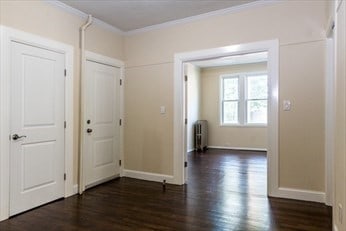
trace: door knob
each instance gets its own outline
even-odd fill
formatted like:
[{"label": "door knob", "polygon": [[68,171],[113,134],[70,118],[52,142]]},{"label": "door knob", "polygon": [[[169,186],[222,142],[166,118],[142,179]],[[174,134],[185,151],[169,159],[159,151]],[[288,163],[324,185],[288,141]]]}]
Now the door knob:
[{"label": "door knob", "polygon": [[85,131],[87,131],[87,133],[92,133],[93,130],[89,128]]},{"label": "door knob", "polygon": [[19,136],[18,134],[14,134],[13,136],[12,134],[12,139],[15,140],[26,137],[25,135]]}]

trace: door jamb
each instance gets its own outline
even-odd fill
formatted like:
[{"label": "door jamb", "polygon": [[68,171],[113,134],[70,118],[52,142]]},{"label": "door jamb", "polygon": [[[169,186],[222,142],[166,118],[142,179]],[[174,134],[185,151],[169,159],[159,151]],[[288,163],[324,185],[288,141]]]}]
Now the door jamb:
[{"label": "door jamb", "polygon": [[[89,51],[85,51],[85,63],[87,60],[91,61],[120,68],[120,78],[122,83],[119,88],[120,89],[119,96],[120,97],[119,102],[119,117],[122,121],[122,125],[120,126],[119,137],[120,135],[119,146],[119,152],[120,150],[119,158],[122,162],[120,168],[120,177],[123,177],[124,163],[123,137],[124,117],[124,84],[125,80],[124,71],[124,63],[120,60],[109,57],[102,55]],[[86,127],[84,122],[85,118],[85,112],[86,102],[85,98],[86,90],[86,81],[82,81],[81,96],[81,119],[82,117],[81,126],[81,131],[85,131]],[[80,165],[81,167],[79,170],[79,193],[81,194],[85,190],[84,173],[84,163]],[[84,132],[81,132],[80,137],[80,155],[84,158],[84,154],[83,150],[85,134]]]},{"label": "door jamb", "polygon": [[66,123],[65,134],[65,145],[64,149],[65,153],[65,168],[66,178],[64,188],[64,197],[68,197],[74,194],[73,179],[73,130],[74,126],[73,121],[73,113],[74,109],[73,100],[73,56],[74,50],[72,46],[59,42],[55,41],[39,36],[0,25],[0,99],[0,177],[0,221],[9,218],[10,170],[9,166],[10,154],[10,142],[9,138],[10,132],[10,127],[9,123],[10,119],[10,61],[11,51],[10,47],[12,41],[23,43],[29,45],[54,51],[65,55],[65,66],[66,70],[65,87],[65,119]]},{"label": "door jamb", "polygon": [[173,180],[175,184],[184,184],[184,160],[183,156],[184,152],[184,139],[186,139],[184,132],[184,106],[185,102],[184,95],[184,80],[183,65],[184,63],[203,59],[209,59],[255,52],[268,51],[268,76],[270,76],[269,89],[270,90],[269,95],[270,102],[268,110],[269,121],[268,126],[268,149],[267,147],[268,166],[267,177],[268,181],[267,192],[268,196],[276,196],[279,192],[278,159],[278,121],[279,89],[279,40],[268,40],[258,42],[234,45],[210,49],[175,54],[174,59],[174,143],[173,147],[174,169],[174,176]]}]

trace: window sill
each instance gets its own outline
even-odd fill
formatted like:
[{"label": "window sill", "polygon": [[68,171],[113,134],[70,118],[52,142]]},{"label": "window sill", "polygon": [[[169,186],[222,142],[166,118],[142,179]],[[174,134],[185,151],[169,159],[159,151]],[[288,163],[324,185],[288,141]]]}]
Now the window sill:
[{"label": "window sill", "polygon": [[267,128],[268,125],[266,124],[221,124],[218,126],[222,127],[226,127],[241,128]]}]

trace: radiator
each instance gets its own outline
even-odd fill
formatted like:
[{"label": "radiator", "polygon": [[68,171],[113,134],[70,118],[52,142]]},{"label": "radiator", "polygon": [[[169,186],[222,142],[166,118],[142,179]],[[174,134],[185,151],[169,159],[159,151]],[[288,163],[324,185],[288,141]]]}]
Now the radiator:
[{"label": "radiator", "polygon": [[194,127],[195,127],[195,149],[198,151],[204,151],[207,149],[208,131],[208,125],[207,120],[197,120]]}]

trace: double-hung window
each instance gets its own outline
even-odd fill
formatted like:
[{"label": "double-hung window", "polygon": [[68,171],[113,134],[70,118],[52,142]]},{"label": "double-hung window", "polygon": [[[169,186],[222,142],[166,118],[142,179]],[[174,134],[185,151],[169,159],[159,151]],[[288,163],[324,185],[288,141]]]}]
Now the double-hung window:
[{"label": "double-hung window", "polygon": [[221,125],[267,125],[268,89],[268,79],[267,74],[261,73],[241,73],[243,74],[229,75],[223,75],[220,77],[221,83],[220,100],[221,104],[220,111],[220,115]]}]

